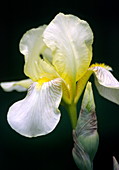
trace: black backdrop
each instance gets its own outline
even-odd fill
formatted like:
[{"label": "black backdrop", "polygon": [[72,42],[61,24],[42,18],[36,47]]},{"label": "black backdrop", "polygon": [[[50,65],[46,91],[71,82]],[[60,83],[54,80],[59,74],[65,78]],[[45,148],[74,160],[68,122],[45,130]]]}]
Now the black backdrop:
[{"label": "black backdrop", "polygon": [[[60,1],[26,1],[4,1],[0,6],[0,82],[14,80],[18,80],[26,78],[23,72],[24,59],[19,50],[19,42],[22,36],[27,30],[40,25],[47,24],[53,19],[56,14],[60,12],[73,14],[87,21],[90,25],[94,33],[93,56],[92,62],[103,62],[111,66],[112,66],[115,77],[119,80],[119,51],[118,53],[119,45],[119,29],[118,6],[117,2],[113,0],[97,1],[86,0]],[[30,168],[34,170],[43,170],[47,169],[58,170],[67,170],[69,169],[76,170],[77,168],[74,163],[72,158],[71,151],[73,146],[72,139],[72,134],[69,120],[66,111],[61,106],[62,115],[60,123],[52,133],[46,136],[30,139],[21,136],[12,130],[7,123],[6,118],[7,111],[10,105],[16,101],[24,97],[26,93],[16,93],[18,92],[5,93],[0,88],[0,170],[25,170]],[[119,106],[106,100],[100,96],[94,86],[94,94],[95,98],[98,122],[98,129],[100,137],[100,145],[94,161],[94,170],[101,169],[101,170],[105,169],[112,170],[112,156],[114,155],[119,162]]]}]

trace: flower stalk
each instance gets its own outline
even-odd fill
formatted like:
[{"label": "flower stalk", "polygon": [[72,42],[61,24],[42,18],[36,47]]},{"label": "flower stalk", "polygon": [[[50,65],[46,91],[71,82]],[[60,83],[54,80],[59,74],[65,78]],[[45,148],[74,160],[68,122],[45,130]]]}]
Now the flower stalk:
[{"label": "flower stalk", "polygon": [[66,105],[66,109],[69,115],[72,127],[72,129],[75,129],[77,122],[77,109],[76,104],[72,103],[74,104]]}]

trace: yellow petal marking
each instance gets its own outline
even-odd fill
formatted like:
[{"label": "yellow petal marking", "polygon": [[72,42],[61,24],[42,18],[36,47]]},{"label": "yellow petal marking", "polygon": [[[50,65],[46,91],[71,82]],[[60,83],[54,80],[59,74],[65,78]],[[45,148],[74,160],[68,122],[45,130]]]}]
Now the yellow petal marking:
[{"label": "yellow petal marking", "polygon": [[45,83],[51,80],[46,77],[44,77],[40,79],[36,82],[38,82],[38,87],[39,85],[42,86],[43,84],[44,83]]},{"label": "yellow petal marking", "polygon": [[113,71],[111,70],[113,69],[109,66],[103,63],[94,63],[96,64],[92,64],[89,68],[89,69],[95,67],[102,67],[106,69],[107,70]]}]

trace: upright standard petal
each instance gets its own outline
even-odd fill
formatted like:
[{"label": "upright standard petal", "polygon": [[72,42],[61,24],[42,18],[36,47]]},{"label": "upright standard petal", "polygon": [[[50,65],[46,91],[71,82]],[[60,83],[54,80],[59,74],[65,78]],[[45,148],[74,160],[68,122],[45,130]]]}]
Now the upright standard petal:
[{"label": "upright standard petal", "polygon": [[16,81],[12,82],[14,81],[10,82],[2,82],[0,83],[1,87],[5,90],[3,91],[9,92],[15,90],[19,92],[22,92],[27,90],[33,82],[31,79],[27,79],[25,80]]},{"label": "upright standard petal", "polygon": [[79,19],[78,17],[71,15],[65,15],[61,13],[59,13],[51,22],[47,27],[43,33],[44,41],[48,47],[52,50],[53,54],[53,64],[55,67],[57,71],[63,79],[65,79],[67,83],[72,84],[72,82],[76,82],[78,80],[83,76],[87,69],[91,61],[92,57],[92,50],[93,34],[87,22]]},{"label": "upright standard petal", "polygon": [[[54,68],[51,64],[51,60],[52,60],[51,56],[51,52],[50,49],[48,49],[42,39],[42,36],[44,29],[45,31],[46,25],[40,27],[32,29],[26,32],[23,36],[20,42],[20,51],[24,56],[25,54],[25,63],[24,70],[25,74],[29,77],[34,81],[36,81],[45,75],[45,77],[50,77],[51,75],[51,79],[56,78],[56,72]],[[48,57],[49,55],[49,59]]]},{"label": "upright standard petal", "polygon": [[22,100],[17,102],[11,106],[8,112],[8,121],[11,127],[16,131],[22,135],[28,137],[34,137],[44,135],[50,133],[55,128],[58,123],[60,119],[60,112],[58,109],[61,100],[62,94],[61,84],[62,84],[61,80],[59,78],[45,83],[41,86],[37,83],[34,83],[29,90],[27,95],[25,99]]},{"label": "upright standard petal", "polygon": [[98,64],[94,65],[96,64],[92,65],[89,69],[93,71],[95,76],[95,83],[98,90],[100,94],[100,95],[109,100],[117,104],[119,104],[119,83],[109,70],[110,70],[112,69],[108,66],[104,66],[103,64],[103,68],[99,63],[99,67]]}]

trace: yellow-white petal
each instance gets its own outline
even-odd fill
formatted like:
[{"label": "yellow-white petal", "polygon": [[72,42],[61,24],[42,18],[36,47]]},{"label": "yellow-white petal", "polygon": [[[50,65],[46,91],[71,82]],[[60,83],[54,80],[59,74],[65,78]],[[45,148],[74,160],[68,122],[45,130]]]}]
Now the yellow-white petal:
[{"label": "yellow-white petal", "polygon": [[87,69],[91,61],[92,57],[92,50],[93,34],[87,22],[79,19],[78,17],[71,15],[65,15],[61,13],[59,13],[51,22],[47,27],[44,32],[43,35],[44,39],[43,39],[47,46],[52,50],[53,56],[53,64],[58,72],[62,78],[66,80],[66,82],[71,83],[78,80],[83,76]]},{"label": "yellow-white petal", "polygon": [[14,81],[10,82],[4,82],[0,83],[0,84],[4,91],[9,92],[15,90],[19,92],[26,91],[30,86],[33,82],[31,79],[28,79],[24,80],[16,81],[12,82]]},{"label": "yellow-white petal", "polygon": [[50,133],[55,128],[58,123],[60,119],[60,112],[58,109],[61,99],[62,96],[61,81],[60,79],[55,79],[53,80],[45,83],[41,86],[37,83],[35,82],[31,87],[28,92],[27,96],[22,100],[15,103],[9,109],[7,118],[10,125],[13,129],[22,135],[28,137],[34,137],[44,135]]},{"label": "yellow-white petal", "polygon": [[119,83],[116,79],[112,74],[112,73],[105,68],[96,66],[96,67],[89,68],[94,71],[95,79],[95,83],[98,90],[100,94],[100,95],[109,100],[117,104],[119,104]]},{"label": "yellow-white petal", "polygon": [[[25,54],[25,63],[24,70],[25,74],[29,77],[34,81],[36,81],[38,80],[45,75],[45,77],[50,77],[50,75],[55,76],[51,78],[55,78],[56,76],[55,70],[53,66],[50,63],[52,59],[51,56],[51,52],[49,48],[48,50],[45,44],[42,39],[42,36],[44,29],[45,31],[46,25],[40,27],[32,29],[26,32],[23,36],[20,42],[20,51],[24,56]],[[47,61],[46,63],[45,58]],[[48,57],[49,55],[49,59]],[[46,55],[46,58],[45,57]],[[45,59],[42,59],[43,58]],[[49,75],[46,75],[47,74]]]}]

